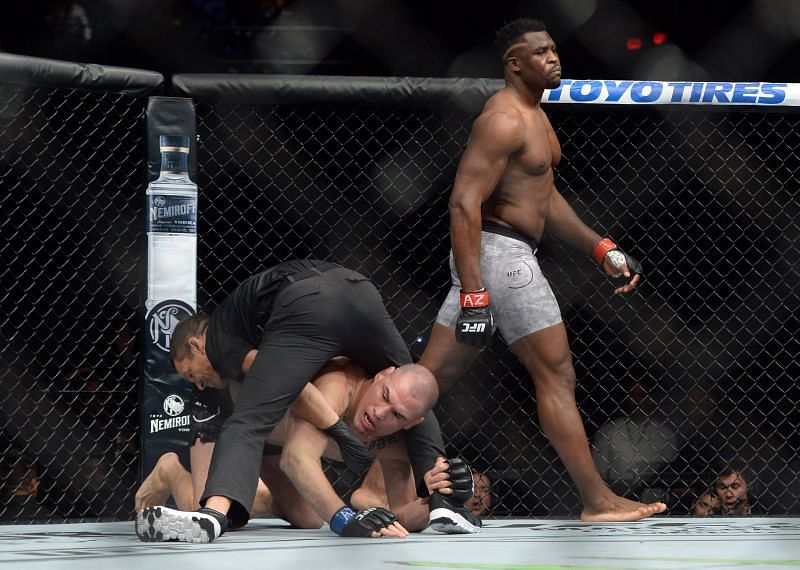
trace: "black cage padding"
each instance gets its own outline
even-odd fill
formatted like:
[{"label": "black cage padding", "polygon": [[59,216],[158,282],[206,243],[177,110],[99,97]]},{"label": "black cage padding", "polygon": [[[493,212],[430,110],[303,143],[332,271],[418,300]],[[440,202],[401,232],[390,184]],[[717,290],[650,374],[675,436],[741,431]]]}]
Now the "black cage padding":
[{"label": "black cage padding", "polygon": [[0,82],[10,84],[38,87],[80,89],[123,94],[133,96],[144,96],[158,91],[164,86],[164,78],[162,74],[147,70],[79,63],[10,54],[0,52]]},{"label": "black cage padding", "polygon": [[365,77],[336,76],[236,75],[212,74],[181,74],[173,77],[172,85],[178,94],[202,101],[244,104],[339,104],[380,106],[400,108],[444,108],[453,107],[472,112],[478,111],[488,97],[502,87],[503,82],[499,80],[455,78]]}]

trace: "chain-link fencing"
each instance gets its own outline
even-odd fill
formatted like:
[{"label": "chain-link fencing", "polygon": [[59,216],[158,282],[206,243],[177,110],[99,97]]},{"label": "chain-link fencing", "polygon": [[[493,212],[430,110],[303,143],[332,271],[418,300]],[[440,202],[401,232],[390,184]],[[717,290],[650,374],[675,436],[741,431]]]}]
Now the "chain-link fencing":
[{"label": "chain-link fencing", "polygon": [[[128,519],[132,512],[138,450],[138,337],[140,330],[139,306],[145,174],[141,126],[146,99],[118,92],[111,83],[110,70],[89,72],[93,92],[81,83],[83,69],[57,61],[50,76],[45,62],[4,56],[0,84],[0,247],[2,292],[0,296],[0,387],[0,485],[0,519],[5,522]],[[26,69],[27,80],[16,82],[15,70]],[[160,75],[152,74],[149,91],[160,85]],[[66,68],[69,77],[62,81],[58,73]],[[138,82],[129,74],[130,87]]]},{"label": "chain-link fencing", "polygon": [[[784,514],[798,512],[797,411],[797,271],[793,264],[798,244],[798,117],[797,113],[678,107],[545,106],[564,149],[555,184],[587,224],[610,236],[645,263],[645,280],[634,295],[613,297],[613,285],[586,255],[546,236],[537,255],[560,303],[569,334],[577,376],[577,399],[601,474],[617,492],[633,498],[666,500],[673,515],[690,514],[695,503],[730,466],[747,481],[753,512]],[[338,96],[331,102],[265,105],[210,99],[198,103],[200,213],[200,304],[212,308],[246,276],[291,257],[330,259],[368,274],[378,286],[397,325],[417,357],[423,352],[426,337],[449,284],[448,193],[475,114],[451,105],[386,105],[356,92],[351,103]],[[499,338],[455,389],[442,398],[437,409],[450,454],[461,454],[493,480],[493,515],[576,516],[581,507],[574,485],[538,425],[533,381]],[[352,487],[353,477],[332,467],[340,489]],[[286,102],[296,102],[302,87],[280,92]]]},{"label": "chain-link fencing", "polygon": [[[560,303],[569,334],[578,383],[578,401],[600,472],[618,492],[635,498],[667,500],[672,515],[685,515],[722,472],[732,466],[747,479],[754,511],[779,516],[798,512],[797,351],[798,157],[798,115],[788,110],[546,105],[564,151],[555,184],[584,220],[645,262],[645,281],[634,295],[612,297],[613,286],[585,256],[546,236],[537,255]],[[0,360],[2,520],[130,519],[135,479],[142,254],[144,192],[143,100],[131,94],[0,84],[0,170],[3,283]],[[475,114],[456,105],[420,103],[412,89],[405,104],[389,104],[366,97],[286,104],[221,101],[198,97],[200,217],[199,303],[208,311],[248,275],[294,256],[330,259],[366,273],[375,281],[412,352],[418,357],[448,285],[448,193]],[[494,516],[575,516],[581,509],[575,488],[537,424],[534,383],[499,338],[452,391],[443,397],[437,410],[450,453],[464,456],[492,479]],[[328,470],[342,492],[352,489],[355,477],[333,464]]]}]

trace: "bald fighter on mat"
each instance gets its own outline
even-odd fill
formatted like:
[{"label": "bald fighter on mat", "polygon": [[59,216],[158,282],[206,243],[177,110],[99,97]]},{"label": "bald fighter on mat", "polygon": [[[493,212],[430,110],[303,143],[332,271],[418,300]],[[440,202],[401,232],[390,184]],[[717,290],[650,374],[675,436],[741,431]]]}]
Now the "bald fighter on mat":
[{"label": "bald fighter on mat", "polygon": [[555,44],[541,20],[519,19],[505,25],[497,34],[497,43],[504,67],[506,86],[488,100],[475,122],[457,171],[449,203],[452,247],[450,262],[452,287],[441,308],[420,362],[435,374],[444,393],[464,374],[499,329],[510,348],[528,370],[535,384],[538,417],[543,429],[578,488],[583,502],[582,521],[635,521],[666,509],[663,503],[643,504],[617,496],[606,486],[594,464],[575,398],[575,377],[566,330],[555,298],[534,254],[545,230],[588,254],[608,276],[625,278],[614,290],[615,295],[632,291],[640,280],[641,264],[623,251],[608,237],[604,238],[583,223],[554,185],[554,170],[562,155],[558,139],[541,105],[544,90],[559,87],[562,68]]},{"label": "bald fighter on mat", "polygon": [[[413,474],[405,448],[404,430],[423,421],[424,415],[436,401],[438,394],[436,381],[427,369],[415,364],[387,368],[371,378],[355,363],[342,359],[333,359],[312,382],[349,427],[374,449],[384,474],[388,505],[365,505],[360,514],[347,507],[337,495],[322,471],[319,457],[341,458],[338,449],[328,435],[290,410],[267,438],[268,444],[284,446],[279,455],[266,455],[262,463],[262,477],[251,514],[271,514],[285,519],[299,528],[319,528],[324,521],[330,521],[331,530],[343,536],[400,537],[427,527],[429,513],[427,501],[416,497]],[[144,541],[182,540],[189,542],[204,542],[207,537],[200,520],[185,524],[178,511],[158,506],[147,508],[147,504],[164,500],[169,493],[175,496],[179,507],[192,508],[192,475],[185,471],[174,454],[166,454],[137,493],[137,508],[144,509],[137,514],[136,533]],[[425,478],[429,493],[440,492],[466,497],[472,488],[472,476],[468,466],[456,458],[447,465],[443,458],[438,458],[436,467],[427,473]]]}]

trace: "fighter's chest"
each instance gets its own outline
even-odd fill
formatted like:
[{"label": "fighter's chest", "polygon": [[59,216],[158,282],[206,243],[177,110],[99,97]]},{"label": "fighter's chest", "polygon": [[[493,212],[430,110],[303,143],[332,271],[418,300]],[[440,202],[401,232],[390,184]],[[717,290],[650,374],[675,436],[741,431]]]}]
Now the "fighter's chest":
[{"label": "fighter's chest", "polygon": [[561,157],[561,150],[560,145],[551,127],[541,121],[533,119],[528,122],[525,141],[522,147],[514,158],[516,168],[523,171],[529,175],[540,175],[550,170],[557,165]]}]

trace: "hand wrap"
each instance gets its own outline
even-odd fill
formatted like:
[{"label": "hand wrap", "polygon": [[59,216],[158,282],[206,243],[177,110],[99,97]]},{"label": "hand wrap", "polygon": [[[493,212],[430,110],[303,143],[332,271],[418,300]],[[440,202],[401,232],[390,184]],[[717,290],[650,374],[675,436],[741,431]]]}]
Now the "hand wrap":
[{"label": "hand wrap", "polygon": [[449,466],[447,472],[449,475],[453,492],[450,496],[462,503],[472,497],[474,493],[474,482],[471,469],[468,463],[460,457],[447,459]]},{"label": "hand wrap", "polygon": [[[603,238],[594,247],[592,253],[592,258],[602,267],[604,261],[607,256],[613,267],[619,270],[626,264],[632,276],[633,275],[643,275],[643,269],[641,263],[637,260],[624,252],[609,238]],[[611,277],[619,277],[622,273],[618,271],[619,272]]]},{"label": "hand wrap", "polygon": [[484,288],[478,291],[468,292],[461,291],[460,300],[461,311],[456,322],[456,338],[458,342],[478,348],[482,348],[491,345],[493,334],[493,318],[489,305],[489,294]]},{"label": "hand wrap", "polygon": [[373,462],[375,457],[369,450],[365,444],[355,437],[341,418],[336,423],[324,430],[327,434],[331,436],[338,445],[340,449],[343,459],[349,468],[359,473],[367,469]]},{"label": "hand wrap", "polygon": [[343,507],[332,517],[330,525],[331,529],[338,535],[348,537],[371,537],[373,532],[378,532],[383,528],[387,527],[397,520],[396,516],[391,512],[380,507],[376,507],[364,510],[356,514],[353,510],[348,507]]}]

